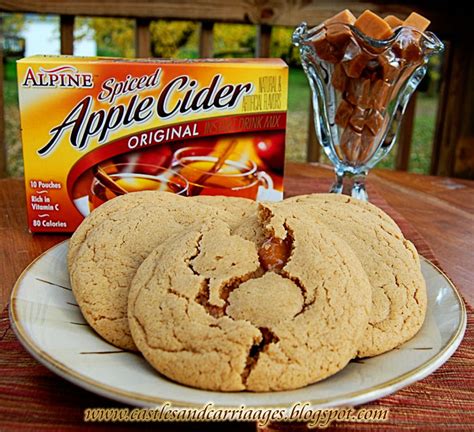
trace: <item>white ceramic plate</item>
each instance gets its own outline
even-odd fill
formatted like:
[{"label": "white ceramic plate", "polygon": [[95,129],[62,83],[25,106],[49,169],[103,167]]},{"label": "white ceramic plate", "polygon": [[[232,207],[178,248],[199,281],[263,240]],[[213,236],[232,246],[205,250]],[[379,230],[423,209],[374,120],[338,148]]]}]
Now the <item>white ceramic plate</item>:
[{"label": "white ceramic plate", "polygon": [[168,401],[178,406],[201,406],[212,400],[216,406],[285,407],[298,402],[309,402],[316,408],[345,405],[357,405],[383,397],[427,376],[447,361],[461,342],[466,327],[466,314],[464,305],[455,287],[443,273],[427,260],[422,259],[422,269],[428,288],[428,311],[426,320],[421,330],[412,340],[395,350],[373,358],[352,362],[342,371],[323,381],[298,390],[269,393],[230,393],[212,392],[194,389],[173,382],[156,373],[140,355],[120,350],[102,340],[85,322],[71,292],[66,264],[67,242],[63,242],[47,251],[32,263],[21,275],[13,289],[10,306],[10,317],[13,328],[22,344],[37,360],[62,377],[92,392],[123,402],[138,406],[153,407]]}]

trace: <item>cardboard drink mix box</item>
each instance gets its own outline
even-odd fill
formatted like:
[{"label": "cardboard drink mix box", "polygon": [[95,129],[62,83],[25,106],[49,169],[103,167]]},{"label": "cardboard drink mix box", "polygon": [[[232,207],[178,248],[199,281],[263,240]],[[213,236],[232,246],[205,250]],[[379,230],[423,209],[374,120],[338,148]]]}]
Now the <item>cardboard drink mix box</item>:
[{"label": "cardboard drink mix box", "polygon": [[283,196],[283,176],[288,80],[287,64],[278,59],[212,60],[180,61],[34,56],[18,61],[18,78],[29,229],[33,232],[72,232],[92,210],[108,200],[122,194],[144,190],[162,190],[186,196],[205,195],[228,195],[260,200],[280,200]]}]

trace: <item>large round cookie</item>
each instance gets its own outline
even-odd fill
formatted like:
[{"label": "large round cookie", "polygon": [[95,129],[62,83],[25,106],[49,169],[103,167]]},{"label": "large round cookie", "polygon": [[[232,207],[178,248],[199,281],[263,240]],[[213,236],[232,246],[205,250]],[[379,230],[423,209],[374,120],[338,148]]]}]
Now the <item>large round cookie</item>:
[{"label": "large round cookie", "polygon": [[323,227],[288,216],[275,222],[261,222],[266,225],[265,236],[287,240],[289,248],[286,261],[281,269],[267,270],[258,258],[265,245],[245,239],[220,220],[182,232],[157,247],[144,261],[137,271],[129,294],[128,311],[131,332],[137,346],[144,356],[159,372],[180,383],[209,390],[236,391],[240,390],[265,391],[293,389],[321,380],[342,369],[356,354],[367,325],[371,302],[371,289],[365,273],[353,252],[342,240]]},{"label": "large round cookie", "polygon": [[372,294],[373,304],[368,328],[358,352],[360,357],[377,355],[392,349],[413,337],[423,325],[427,304],[426,287],[420,268],[419,256],[413,244],[404,238],[400,230],[393,220],[379,209],[368,203],[364,203],[349,197],[332,194],[309,195],[311,196],[293,198],[274,205],[268,204],[270,212],[276,209],[285,214],[291,214],[299,217],[303,214],[305,219],[328,228],[345,240],[355,252],[367,274],[373,290]]},{"label": "large round cookie", "polygon": [[171,235],[195,223],[218,218],[236,223],[236,218],[222,209],[209,206],[166,192],[138,192],[113,199],[113,205],[98,207],[97,212],[101,210],[100,217],[90,217],[98,223],[87,222],[88,229],[79,230],[81,242],[77,241],[78,246],[70,258],[70,277],[72,289],[83,314],[88,323],[107,341],[121,348],[132,350],[136,349],[129,331],[127,317],[127,302],[129,287],[136,270],[146,256],[158,245]]}]

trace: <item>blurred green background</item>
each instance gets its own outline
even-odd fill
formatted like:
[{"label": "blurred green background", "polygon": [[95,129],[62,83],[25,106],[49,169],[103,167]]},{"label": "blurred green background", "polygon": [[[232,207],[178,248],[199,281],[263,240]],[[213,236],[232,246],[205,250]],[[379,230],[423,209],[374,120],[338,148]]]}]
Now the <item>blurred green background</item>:
[{"label": "blurred green background", "polygon": [[[298,59],[298,52],[291,44],[292,28],[274,27],[272,31],[271,56],[283,58],[290,65],[287,136],[287,161],[306,161],[306,145],[309,122],[308,110],[310,98],[309,86]],[[133,20],[109,18],[84,18],[78,17],[75,24],[75,49],[81,50],[87,44],[88,55],[131,57],[135,55],[134,43],[135,25]],[[428,173],[430,164],[438,96],[440,57],[434,57],[431,61],[429,73],[418,94],[409,172]],[[198,58],[199,23],[180,21],[155,21],[150,25],[153,57],[180,58]],[[23,172],[19,120],[15,57],[6,52],[4,82],[6,137],[9,176],[21,176]],[[50,16],[43,17],[19,14],[3,14],[4,35],[23,38],[38,41],[32,32],[39,32],[41,40],[47,53],[59,48],[59,18]],[[229,24],[215,24],[214,29],[214,57],[253,57],[256,43],[256,27],[251,25]],[[395,150],[377,166],[387,168],[394,168]],[[327,161],[322,155],[321,162]],[[34,54],[41,54],[46,52],[34,52]]]}]

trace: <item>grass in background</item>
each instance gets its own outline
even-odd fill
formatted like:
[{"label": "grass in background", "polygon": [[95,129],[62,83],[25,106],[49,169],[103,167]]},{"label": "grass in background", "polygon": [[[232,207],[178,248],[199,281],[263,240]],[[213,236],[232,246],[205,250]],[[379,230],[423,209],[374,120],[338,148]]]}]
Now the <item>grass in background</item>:
[{"label": "grass in background", "polygon": [[436,98],[425,96],[422,92],[417,97],[416,111],[410,158],[409,171],[424,174],[428,174],[430,169],[431,159],[435,130],[436,117],[438,102]]},{"label": "grass in background", "polygon": [[[289,75],[289,87],[287,137],[287,160],[304,162],[306,158],[306,139],[309,121],[308,116],[308,109],[310,97],[309,85],[302,69],[291,68]],[[435,128],[435,122],[437,106],[437,99],[419,92],[417,100],[416,111],[409,166],[409,172],[426,174],[429,172]],[[379,168],[394,169],[397,143],[392,150],[377,166]],[[323,153],[321,157],[321,162],[330,163]]]},{"label": "grass in background", "polygon": [[306,147],[309,119],[308,109],[310,100],[310,91],[308,82],[304,73],[301,69],[290,68],[289,73],[288,115],[287,118],[286,155],[286,159],[290,161],[305,162],[307,153]]},{"label": "grass in background", "polygon": [[20,119],[18,107],[18,89],[16,79],[16,61],[11,59],[6,60],[4,72],[4,106],[5,128],[5,137],[7,152],[7,171],[9,176],[17,177],[23,175],[23,161],[21,141]]},{"label": "grass in background", "polygon": [[[289,72],[289,86],[286,159],[290,161],[304,162],[306,158],[306,145],[309,121],[308,110],[310,98],[309,85],[303,71],[292,67]],[[10,176],[23,176],[23,169],[19,115],[18,108],[18,93],[16,79],[16,66],[15,61],[9,59],[5,66],[4,98],[5,104],[5,121],[8,171]],[[418,173],[429,173],[436,112],[436,99],[419,94],[418,98],[409,170]],[[396,149],[395,147],[390,154],[379,163],[378,167],[393,169]],[[321,160],[327,162],[327,158],[323,155]]]}]

